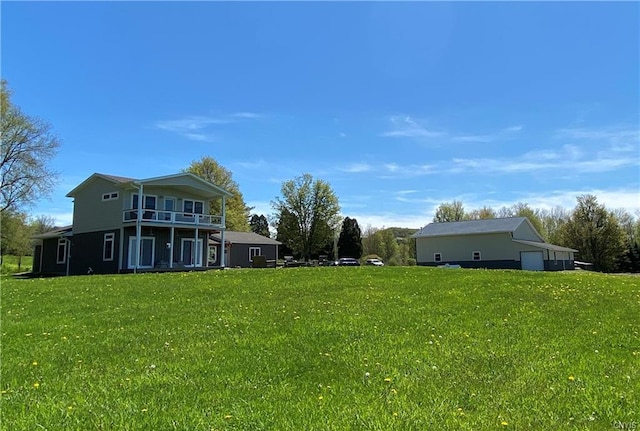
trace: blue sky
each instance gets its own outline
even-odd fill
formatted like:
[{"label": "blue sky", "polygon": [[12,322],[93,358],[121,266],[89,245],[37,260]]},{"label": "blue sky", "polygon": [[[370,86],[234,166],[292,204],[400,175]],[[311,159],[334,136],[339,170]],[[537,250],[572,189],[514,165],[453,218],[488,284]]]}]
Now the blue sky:
[{"label": "blue sky", "polygon": [[72,201],[64,195],[94,172],[142,178],[166,175],[187,168],[191,162],[209,155],[231,171],[249,205],[259,214],[271,214],[270,201],[280,195],[281,183],[307,172],[329,182],[339,198],[343,215],[357,219],[361,227],[399,226],[417,228],[430,222],[439,203],[461,199],[469,210],[487,205],[496,208],[524,201],[534,208],[574,207],[576,195],[593,192],[606,207],[640,211],[640,5],[636,2],[442,2],[328,2],[111,2],[2,2],[2,75],[14,92],[13,101],[27,113],[48,120],[63,143],[58,155],[51,163],[62,179],[50,198],[40,201],[31,213],[53,216],[59,224],[71,223]]}]

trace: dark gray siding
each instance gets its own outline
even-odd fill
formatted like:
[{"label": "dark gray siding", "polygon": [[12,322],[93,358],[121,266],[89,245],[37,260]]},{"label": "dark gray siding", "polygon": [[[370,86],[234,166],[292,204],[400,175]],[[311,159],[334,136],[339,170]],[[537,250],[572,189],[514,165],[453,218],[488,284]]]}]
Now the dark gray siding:
[{"label": "dark gray siding", "polygon": [[[104,231],[94,232],[80,234],[76,234],[72,237],[70,274],[87,274],[90,267],[95,274],[102,274],[117,273],[118,269],[120,230],[108,230]],[[109,261],[105,261],[103,256],[104,246],[104,235],[107,233],[115,233],[113,260]]]},{"label": "dark gray siding", "polygon": [[521,265],[520,261],[512,260],[496,260],[490,261],[451,261],[434,263],[432,262],[418,262],[418,266],[428,266],[435,267],[446,264],[453,265],[459,265],[463,268],[472,268],[495,269],[521,269]]},{"label": "dark gray siding", "polygon": [[[66,275],[67,266],[66,263],[62,264],[56,264],[57,258],[58,238],[50,238],[42,240],[42,266],[39,273],[43,274],[60,275]],[[34,263],[34,272],[37,267]]]},{"label": "dark gray siding", "polygon": [[231,246],[230,255],[230,260],[229,267],[241,267],[245,268],[252,267],[252,262],[249,261],[249,247],[260,247],[261,255],[265,256],[266,260],[273,260],[277,259],[276,253],[277,245],[253,244],[245,244],[235,243]]}]

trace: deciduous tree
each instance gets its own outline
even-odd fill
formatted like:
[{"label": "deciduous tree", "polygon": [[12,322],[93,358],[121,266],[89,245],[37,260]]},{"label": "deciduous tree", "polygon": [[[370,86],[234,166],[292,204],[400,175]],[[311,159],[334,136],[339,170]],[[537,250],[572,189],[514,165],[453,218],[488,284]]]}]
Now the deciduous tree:
[{"label": "deciduous tree", "polygon": [[46,197],[50,194],[57,181],[58,174],[50,168],[50,162],[56,154],[60,144],[50,125],[37,118],[28,116],[11,102],[11,92],[7,87],[6,80],[1,80],[0,99],[0,135],[1,139],[0,162],[0,213],[10,210],[19,212],[22,207],[31,205],[39,199]]},{"label": "deciduous tree", "polygon": [[433,222],[449,222],[460,221],[465,219],[465,213],[463,205],[461,201],[454,200],[452,203],[445,202],[441,203],[436,212],[433,219]]},{"label": "deciduous tree", "polygon": [[[193,161],[185,171],[192,173],[224,189],[233,195],[227,198],[225,207],[226,213],[226,228],[235,231],[249,232],[249,216],[251,208],[247,206],[237,183],[233,180],[231,171],[223,167],[212,157],[207,156],[198,161]],[[213,200],[211,204],[211,214],[221,214],[221,202]]]},{"label": "deciduous tree", "polygon": [[594,264],[594,269],[598,271],[611,272],[616,270],[616,266],[624,251],[624,234],[612,212],[608,211],[605,206],[598,203],[597,198],[593,195],[582,195],[577,198],[578,203],[572,213],[570,218],[564,226],[563,231],[564,245],[577,249],[579,260],[590,262]]},{"label": "deciduous tree", "polygon": [[309,259],[331,241],[340,221],[339,213],[340,209],[337,197],[328,183],[322,180],[314,180],[310,174],[305,174],[283,183],[281,189],[282,196],[275,199],[271,204],[276,214],[279,234],[281,224],[283,232],[282,236],[286,241],[286,245],[305,259]]}]

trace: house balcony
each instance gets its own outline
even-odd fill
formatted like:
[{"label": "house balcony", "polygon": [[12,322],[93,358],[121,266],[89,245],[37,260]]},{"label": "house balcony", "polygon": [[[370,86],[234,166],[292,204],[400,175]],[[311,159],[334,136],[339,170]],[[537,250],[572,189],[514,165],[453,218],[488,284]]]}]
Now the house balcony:
[{"label": "house balcony", "polygon": [[[223,216],[217,215],[197,214],[180,212],[145,209],[142,212],[142,223],[147,224],[157,224],[169,226],[186,226],[210,228],[224,228],[224,220]],[[138,217],[138,210],[133,209],[123,211],[123,222],[127,223],[136,222]]]}]

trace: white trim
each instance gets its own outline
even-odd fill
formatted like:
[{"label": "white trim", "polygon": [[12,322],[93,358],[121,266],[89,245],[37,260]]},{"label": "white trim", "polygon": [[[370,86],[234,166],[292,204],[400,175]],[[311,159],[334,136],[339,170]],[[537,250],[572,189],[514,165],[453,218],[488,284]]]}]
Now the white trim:
[{"label": "white trim", "polygon": [[[257,247],[253,246],[255,247],[250,247],[248,248],[248,252],[249,262],[253,262],[253,257],[257,255],[261,255],[261,247]],[[251,253],[256,251],[257,249],[257,253]]]},{"label": "white trim", "polygon": [[[63,238],[59,238],[58,241],[56,251],[56,263],[58,264],[62,264],[66,263],[67,259],[67,251],[68,243],[67,239]],[[60,247],[63,246],[63,257],[64,258],[60,259]]]},{"label": "white trim", "polygon": [[[106,233],[104,234],[103,245],[103,261],[112,261],[114,260],[115,250],[115,234],[116,233],[112,232],[110,233]],[[111,253],[110,257],[106,257],[107,246],[107,242],[111,242]]]},{"label": "white trim", "polygon": [[102,193],[102,200],[103,202],[107,201],[116,200],[119,198],[119,192],[117,191],[113,192]]},{"label": "white trim", "polygon": [[[136,241],[137,237],[132,235],[129,239],[128,269],[145,268],[153,268],[155,259],[155,237],[149,236],[140,236],[140,241],[139,243]],[[140,265],[140,259],[142,256],[135,256],[137,250],[140,255],[143,249],[141,243],[147,240],[152,240],[151,257],[151,265]],[[131,252],[133,247],[133,253]]]},{"label": "white trim", "polygon": [[[201,200],[193,199],[187,199],[183,198],[182,203],[182,209],[183,213],[188,214],[205,214],[205,201]],[[185,207],[186,202],[191,202],[192,204],[193,211],[187,211]],[[201,203],[202,205],[202,212],[195,212],[196,207],[196,203]]]},{"label": "white trim", "polygon": [[[473,251],[472,254],[472,260],[475,261],[480,261],[482,260],[481,256],[481,252],[479,251]],[[477,257],[476,259],[476,255],[477,253]]]},{"label": "white trim", "polygon": [[[200,238],[198,238],[196,243],[196,238],[181,238],[181,245],[180,258],[183,263],[185,267],[202,267],[203,240]],[[185,245],[186,241],[192,243],[191,250],[193,262],[184,262],[184,257]],[[193,249],[195,245],[195,250]]]}]

